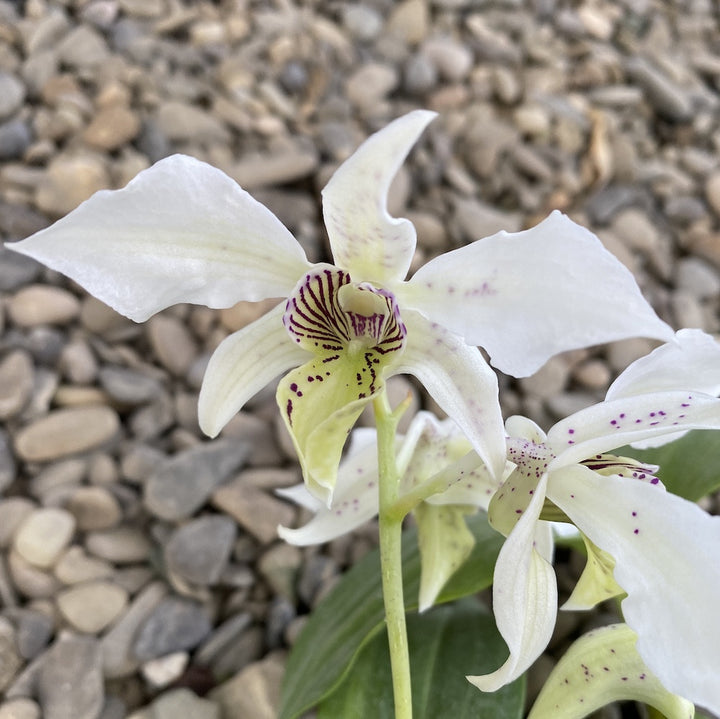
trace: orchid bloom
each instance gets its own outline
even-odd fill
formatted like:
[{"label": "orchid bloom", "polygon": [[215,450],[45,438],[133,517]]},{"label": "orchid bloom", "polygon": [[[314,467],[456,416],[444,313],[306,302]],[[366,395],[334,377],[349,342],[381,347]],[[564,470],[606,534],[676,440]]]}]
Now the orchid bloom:
[{"label": "orchid bloom", "polygon": [[492,674],[467,678],[482,690],[493,691],[521,675],[546,647],[555,623],[558,590],[546,547],[551,518],[568,518],[585,537],[590,551],[587,569],[565,608],[585,608],[624,591],[628,596],[621,602],[625,622],[638,635],[637,650],[643,661],[669,691],[720,713],[720,624],[716,619],[720,600],[720,566],[716,558],[720,543],[720,517],[710,516],[693,503],[665,491],[651,467],[606,452],[629,443],[675,438],[680,431],[720,428],[720,344],[699,330],[680,330],[674,343],[665,344],[629,366],[609,389],[605,401],[578,412],[554,425],[546,435],[530,420],[516,416],[507,420],[509,459],[517,466],[489,503],[490,523],[507,536],[495,569],[493,603],[498,627],[511,652],[507,662]]},{"label": "orchid bloom", "polygon": [[[474,544],[474,538],[464,523],[464,516],[487,507],[499,485],[451,419],[440,421],[430,412],[419,412],[412,420],[405,435],[397,438],[397,466],[400,477],[399,498],[400,502],[414,492],[424,496],[424,488],[431,486],[432,495],[417,504],[414,511],[418,529],[421,560],[420,612],[430,607],[449,578],[468,556]],[[289,543],[301,546],[325,543],[354,530],[377,515],[379,507],[377,441],[376,430],[368,428],[358,428],[353,431],[348,454],[340,464],[332,506],[328,507],[312,496],[303,483],[288,489],[278,489],[277,493],[314,512],[312,519],[301,528],[278,527],[278,534]]]},{"label": "orchid bloom", "polygon": [[417,376],[442,409],[458,423],[490,470],[499,478],[505,463],[505,445],[495,377],[476,346],[487,348],[496,367],[517,377],[532,373],[556,352],[638,335],[668,340],[672,333],[644,300],[630,272],[608,253],[596,237],[556,211],[535,228],[514,234],[500,233],[430,260],[406,282],[417,238],[411,222],[389,216],[386,205],[391,179],[435,113],[418,110],[401,117],[371,137],[338,169],[323,191],[323,213],[335,264],[310,264],[300,246],[280,221],[221,171],[187,156],[170,156],[142,172],[120,191],[99,191],[62,220],[9,248],[30,256],[67,275],[122,314],[138,322],[175,303],[188,302],[219,308],[276,297],[288,300],[222,342],[210,360],[200,394],[199,417],[201,429],[213,438],[251,396],[280,374],[286,373],[277,390],[277,401],[296,448],[310,490],[329,505],[344,441],[364,406],[380,393],[388,376],[404,372]]}]

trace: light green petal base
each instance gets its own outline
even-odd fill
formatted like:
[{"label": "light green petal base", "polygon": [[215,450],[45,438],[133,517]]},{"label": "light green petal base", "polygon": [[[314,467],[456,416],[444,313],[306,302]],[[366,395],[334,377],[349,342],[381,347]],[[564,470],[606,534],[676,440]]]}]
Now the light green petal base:
[{"label": "light green petal base", "polygon": [[692,719],[695,713],[693,704],[667,691],[656,677],[646,667],[635,648],[637,636],[626,624],[615,624],[590,632],[574,643],[553,670],[529,714],[528,719],[581,719],[609,703],[622,700],[634,700],[643,702],[656,708],[668,719]]},{"label": "light green petal base", "polygon": [[429,609],[448,580],[465,561],[470,554],[475,543],[474,537],[465,524],[465,516],[476,511],[474,507],[453,505],[440,506],[422,503],[414,510],[418,528],[418,536],[421,561],[421,576],[419,598],[419,608],[421,612]]},{"label": "light green petal base", "polygon": [[615,580],[613,573],[615,562],[612,556],[595,545],[585,535],[581,534],[587,551],[587,563],[571,595],[562,608],[566,610],[586,610],[605,600],[626,593]]}]

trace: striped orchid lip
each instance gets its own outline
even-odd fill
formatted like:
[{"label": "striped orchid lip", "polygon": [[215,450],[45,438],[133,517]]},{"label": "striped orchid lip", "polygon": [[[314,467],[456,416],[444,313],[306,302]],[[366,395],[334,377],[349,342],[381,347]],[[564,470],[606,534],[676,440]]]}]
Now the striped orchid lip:
[{"label": "striped orchid lip", "polygon": [[300,281],[287,301],[283,319],[283,323],[290,336],[300,347],[316,354],[329,353],[333,358],[340,352],[354,352],[370,350],[382,355],[392,352],[403,351],[407,330],[401,319],[399,307],[393,294],[387,290],[377,289],[368,283],[353,284],[349,273],[330,266],[307,273]]}]

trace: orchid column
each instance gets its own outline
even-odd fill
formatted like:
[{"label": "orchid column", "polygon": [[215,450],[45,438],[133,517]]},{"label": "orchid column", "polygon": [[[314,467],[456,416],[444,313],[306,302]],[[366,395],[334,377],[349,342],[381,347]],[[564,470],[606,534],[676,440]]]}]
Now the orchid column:
[{"label": "orchid column", "polygon": [[[330,507],[345,439],[366,404],[374,403],[380,419],[380,509],[384,550],[383,572],[389,576],[388,624],[402,633],[399,538],[400,519],[382,510],[396,496],[398,477],[394,467],[394,419],[384,395],[385,380],[398,372],[413,374],[464,433],[492,476],[499,479],[505,466],[506,450],[495,375],[475,346],[484,346],[496,367],[517,377],[532,373],[557,352],[637,335],[669,340],[673,334],[644,301],[631,274],[604,248],[596,237],[557,212],[533,229],[510,235],[502,232],[434,259],[405,281],[416,247],[415,227],[407,220],[390,217],[385,206],[391,179],[435,114],[418,110],[398,119],[367,140],[337,171],[323,192],[324,217],[335,264],[310,264],[299,244],[277,218],[219,170],[187,156],[170,156],[141,173],[122,190],[99,192],[55,225],[9,247],[68,275],[114,309],[139,322],[174,303],[189,302],[220,308],[276,296],[286,301],[220,344],[209,363],[199,399],[200,427],[214,438],[249,398],[280,374],[277,403],[299,456],[307,489]],[[398,677],[398,717],[409,717],[408,677]],[[407,675],[407,661],[400,641],[393,658]]]}]

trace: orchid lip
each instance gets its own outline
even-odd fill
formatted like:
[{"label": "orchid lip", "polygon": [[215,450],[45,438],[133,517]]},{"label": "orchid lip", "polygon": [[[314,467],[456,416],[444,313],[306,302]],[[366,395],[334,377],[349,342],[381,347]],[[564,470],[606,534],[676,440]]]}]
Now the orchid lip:
[{"label": "orchid lip", "polygon": [[392,293],[383,289],[378,289],[367,283],[353,283],[349,273],[326,264],[308,273],[300,281],[287,301],[283,322],[291,338],[301,347],[317,355],[327,355],[329,359],[344,351],[353,357],[371,349],[382,355],[404,349],[407,331],[402,321],[396,299]]}]

